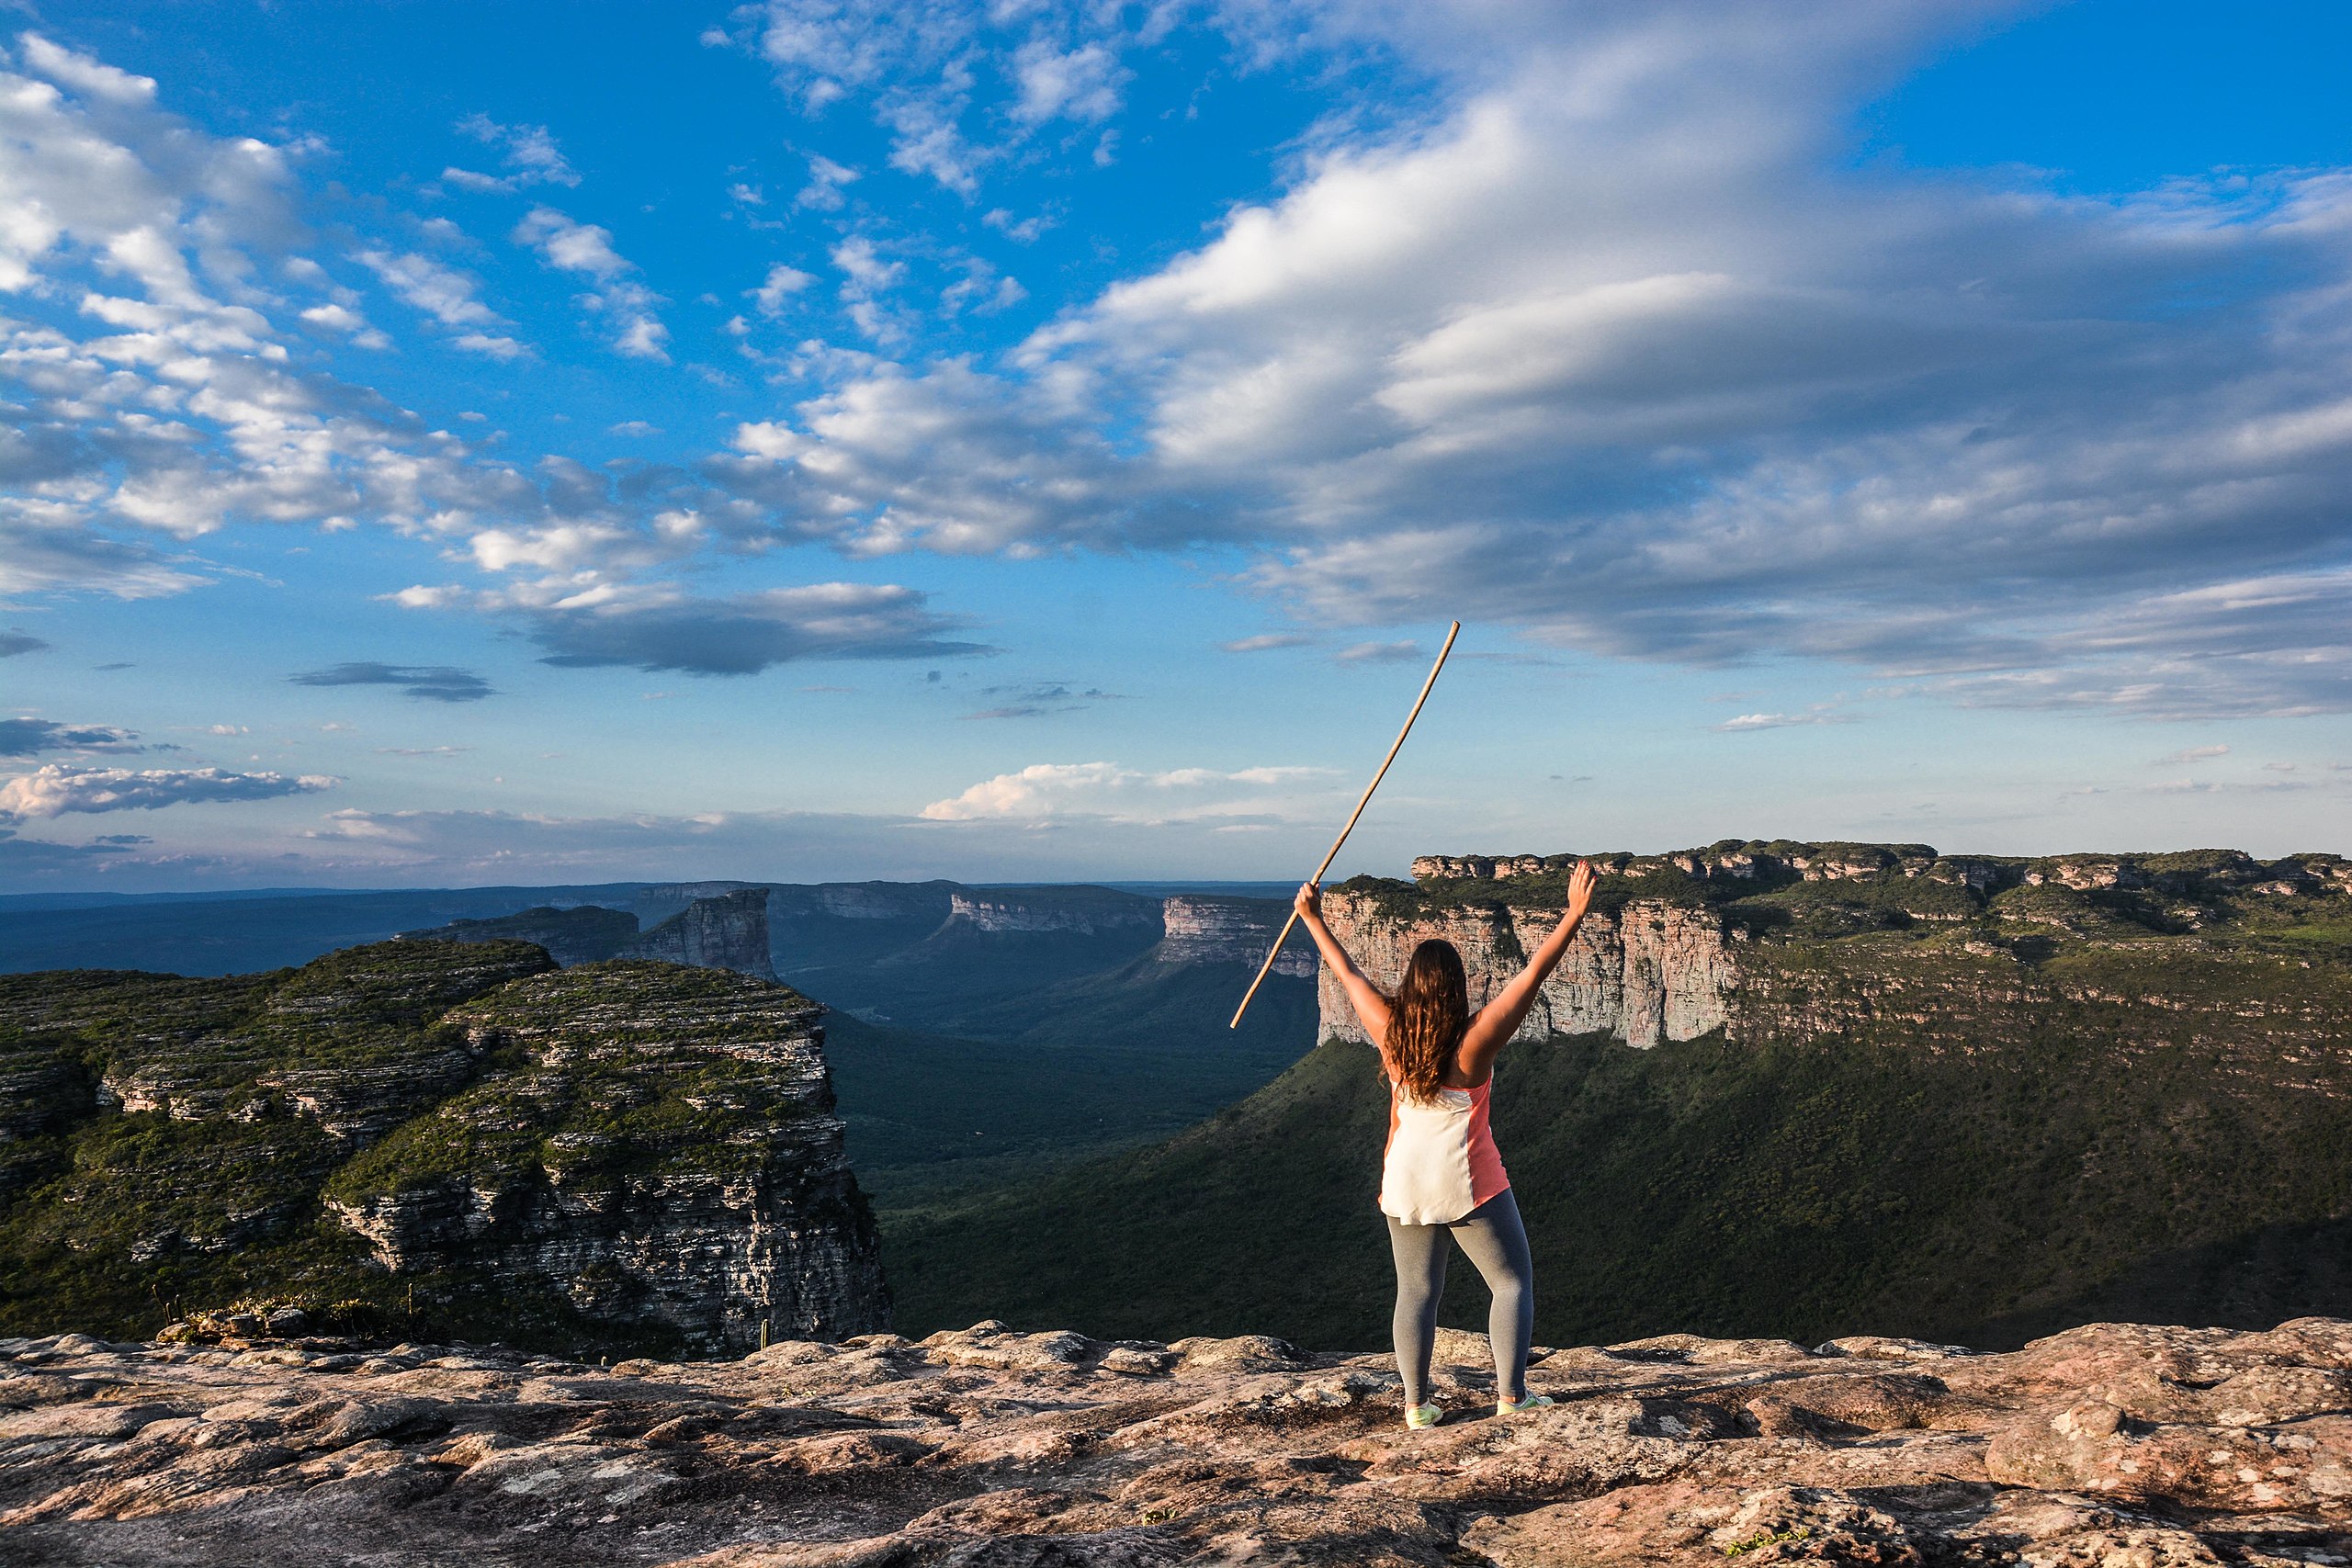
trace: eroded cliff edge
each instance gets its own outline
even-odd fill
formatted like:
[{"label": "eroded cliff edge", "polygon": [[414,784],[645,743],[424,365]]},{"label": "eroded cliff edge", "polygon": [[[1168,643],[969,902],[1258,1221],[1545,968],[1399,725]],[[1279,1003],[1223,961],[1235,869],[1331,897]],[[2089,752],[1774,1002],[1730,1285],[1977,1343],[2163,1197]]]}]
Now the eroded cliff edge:
[{"label": "eroded cliff edge", "polygon": [[[1588,856],[1602,878],[1592,911],[1517,1037],[1608,1034],[1636,1047],[1695,1039],[1719,1028],[1816,1034],[1895,1007],[1928,1023],[1923,993],[1959,979],[1950,958],[1999,959],[1993,976],[2082,1001],[2129,999],[2095,981],[2071,988],[2041,965],[2064,949],[2154,955],[2260,949],[2268,938],[2306,968],[2295,942],[2352,918],[2352,861],[2316,852],[2265,862],[2237,851],[2030,858],[1942,855],[1928,845],[1725,840],[1708,847],[1648,857],[1611,852]],[[1574,855],[1419,856],[1410,884],[1361,876],[1328,892],[1324,908],[1336,935],[1378,985],[1393,987],[1419,941],[1447,939],[1462,952],[1476,1007],[1513,974],[1560,919]],[[1333,976],[1319,978],[1321,1038],[1361,1042],[1364,1036]],[[1820,956],[1835,948],[1838,985],[1825,991]]]},{"label": "eroded cliff edge", "polygon": [[84,970],[0,980],[0,1320],[29,1327],[72,1321],[151,1330],[168,1314],[255,1297],[299,1304],[315,1320],[395,1332],[431,1325],[529,1345],[725,1350],[756,1343],[761,1331],[841,1336],[887,1327],[889,1312],[871,1218],[844,1159],[815,1003],[787,987],[721,970],[621,960],[560,970],[535,946],[404,941],[346,950],[292,971],[215,980]]}]

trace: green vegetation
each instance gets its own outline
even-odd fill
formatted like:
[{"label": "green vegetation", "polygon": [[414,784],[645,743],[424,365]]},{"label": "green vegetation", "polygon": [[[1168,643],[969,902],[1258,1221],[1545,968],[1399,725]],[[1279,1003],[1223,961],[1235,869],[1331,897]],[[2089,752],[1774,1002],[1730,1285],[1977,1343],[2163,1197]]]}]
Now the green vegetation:
[{"label": "green vegetation", "polygon": [[[2228,939],[2052,940],[2027,965],[1941,923],[1826,939],[1765,939],[1744,955],[1743,1030],[1637,1053],[1603,1037],[1513,1046],[1497,1076],[1496,1128],[1537,1249],[1539,1338],[1556,1343],[1615,1340],[1670,1330],[1817,1338],[1848,1332],[1903,1333],[1993,1345],[2098,1316],[2265,1325],[2301,1312],[2352,1312],[2352,967],[2296,913],[2276,921],[2250,908],[2224,920]],[[1384,1340],[1391,1281],[1374,1193],[1385,1103],[1370,1052],[1329,1043],[1254,1097],[1163,1144],[1060,1171],[1031,1184],[884,1210],[880,1220],[905,1333],[991,1317],[1110,1336],[1272,1332],[1310,1344],[1374,1347]],[[1450,1288],[1447,1322],[1476,1327],[1484,1297],[1465,1266]]]},{"label": "green vegetation", "polygon": [[641,1287],[626,1279],[553,1281],[503,1265],[499,1234],[430,1249],[396,1275],[380,1265],[369,1243],[337,1215],[493,1191],[492,1213],[516,1223],[558,1189],[573,1203],[625,1212],[633,1188],[679,1175],[697,1181],[800,1176],[796,1168],[767,1172],[777,1139],[826,1104],[804,1043],[819,1008],[796,992],[728,973],[637,961],[555,971],[537,946],[408,941],[345,950],[294,970],[211,981],[107,971],[0,977],[0,1332],[152,1333],[171,1316],[254,1299],[301,1303],[321,1324],[411,1337],[437,1334],[606,1349],[678,1349],[682,1340],[657,1322],[581,1309],[579,1296],[621,1299]]}]

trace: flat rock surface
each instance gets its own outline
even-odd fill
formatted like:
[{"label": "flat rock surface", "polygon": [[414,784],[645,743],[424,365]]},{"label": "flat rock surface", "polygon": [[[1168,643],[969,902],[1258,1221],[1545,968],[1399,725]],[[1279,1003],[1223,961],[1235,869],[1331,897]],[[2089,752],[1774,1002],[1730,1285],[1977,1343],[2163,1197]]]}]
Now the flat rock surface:
[{"label": "flat rock surface", "polygon": [[1530,1378],[1553,1407],[1498,1418],[1477,1340],[1450,1334],[1440,1346],[1443,1426],[1408,1434],[1387,1357],[1309,1354],[1271,1337],[1119,1344],[985,1324],[915,1344],[885,1334],[836,1344],[786,1343],[736,1361],[584,1366],[482,1348],[267,1340],[199,1347],[109,1344],[81,1336],[0,1341],[0,1560],[11,1564],[701,1565],[705,1568],[1200,1563],[1594,1565],[1757,1562],[2143,1568],[2352,1562],[2352,1322],[2304,1318],[2267,1333],[2098,1325],[1995,1356],[1896,1338],[1849,1338],[1823,1348],[1678,1337],[1543,1354]]}]

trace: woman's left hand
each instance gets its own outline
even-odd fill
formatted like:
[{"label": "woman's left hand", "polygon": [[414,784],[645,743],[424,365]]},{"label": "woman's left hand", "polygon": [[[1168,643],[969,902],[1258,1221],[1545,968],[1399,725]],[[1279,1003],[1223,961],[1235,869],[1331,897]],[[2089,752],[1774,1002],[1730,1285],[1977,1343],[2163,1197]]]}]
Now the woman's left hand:
[{"label": "woman's left hand", "polygon": [[1320,919],[1320,894],[1319,884],[1311,881],[1302,885],[1294,900],[1295,910],[1300,916],[1309,919]]}]

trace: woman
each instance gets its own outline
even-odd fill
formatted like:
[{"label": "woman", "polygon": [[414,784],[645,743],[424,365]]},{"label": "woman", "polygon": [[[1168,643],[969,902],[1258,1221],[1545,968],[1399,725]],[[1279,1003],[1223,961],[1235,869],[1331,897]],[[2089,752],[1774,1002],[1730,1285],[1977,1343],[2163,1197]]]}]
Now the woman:
[{"label": "woman", "polygon": [[1392,1328],[1407,1403],[1406,1426],[1419,1431],[1442,1420],[1443,1407],[1424,1400],[1447,1261],[1449,1232],[1478,1269],[1492,1292],[1488,1331],[1496,1371],[1498,1416],[1551,1404],[1549,1397],[1528,1395],[1523,1378],[1532,1327],[1532,1262],[1524,1230],[1489,1125],[1488,1105],[1493,1062],[1521,1024],[1589,908],[1595,875],[1580,860],[1570,879],[1568,907],[1557,926],[1520,973],[1473,1016],[1468,1008],[1464,971],[1457,949],[1441,939],[1418,944],[1393,998],[1383,994],[1342,950],[1321,918],[1318,884],[1304,884],[1295,903],[1325,962],[1338,976],[1367,1035],[1378,1044],[1392,1094],[1379,1206],[1386,1216],[1398,1282]]}]

